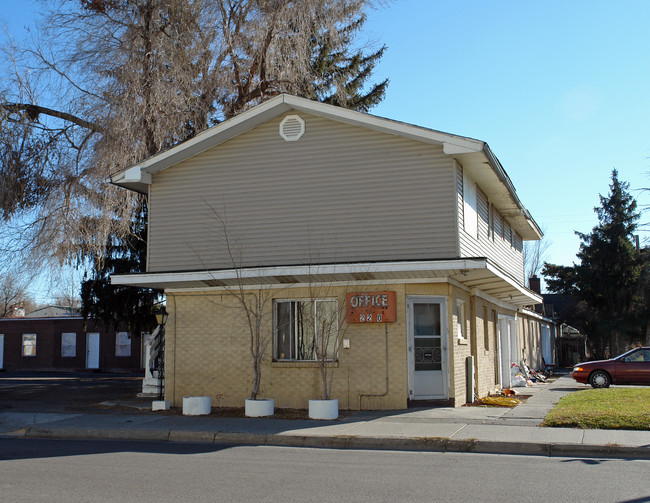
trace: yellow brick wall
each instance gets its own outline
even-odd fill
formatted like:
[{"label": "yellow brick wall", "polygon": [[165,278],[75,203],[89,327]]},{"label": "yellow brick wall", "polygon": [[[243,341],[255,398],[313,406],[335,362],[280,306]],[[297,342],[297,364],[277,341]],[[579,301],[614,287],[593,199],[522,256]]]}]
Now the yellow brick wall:
[{"label": "yellow brick wall", "polygon": [[[170,313],[166,331],[166,394],[173,406],[181,406],[183,396],[211,396],[214,406],[243,406],[243,400],[249,396],[253,379],[252,361],[249,350],[250,341],[247,322],[242,318],[243,311],[229,294],[208,293],[204,294],[168,293],[168,309]],[[350,339],[350,349],[339,348],[339,362],[334,364],[332,396],[338,398],[342,409],[380,409],[405,408],[407,396],[406,331],[404,286],[392,288],[397,291],[397,322],[385,324],[342,324],[341,339]],[[322,382],[318,365],[313,362],[271,362],[272,348],[269,347],[262,373],[261,396],[274,397],[277,407],[307,408],[309,399],[322,398]],[[320,292],[303,289],[266,290],[261,293],[265,300],[263,322],[267,335],[272,336],[272,299],[338,297],[339,307],[345,304],[345,294],[351,288],[330,288]],[[388,361],[389,389],[385,397],[361,396],[386,394],[386,340],[388,340]],[[354,288],[354,291],[377,291],[383,288]]]},{"label": "yellow brick wall", "polygon": [[518,320],[518,329],[521,352],[520,359],[524,359],[527,365],[534,370],[543,369],[542,354],[541,331],[541,321],[535,316],[524,313],[519,313]]},{"label": "yellow brick wall", "polygon": [[[397,322],[384,324],[345,324],[341,311],[341,339],[350,340],[350,349],[339,348],[339,361],[333,365],[332,398],[338,398],[340,409],[401,409],[407,407],[408,389],[406,300],[409,295],[443,296],[447,298],[447,313],[450,398],[459,406],[465,404],[466,356],[474,354],[478,396],[484,396],[495,387],[495,361],[497,332],[493,317],[493,311],[511,314],[457,286],[445,283],[422,284],[309,288],[288,288],[275,290],[249,291],[247,299],[261,299],[263,333],[272,338],[272,299],[337,298],[342,312],[346,293],[389,290],[397,292]],[[166,327],[166,396],[174,406],[181,406],[183,396],[212,396],[213,406],[241,407],[250,394],[253,378],[249,331],[242,307],[230,293],[213,292],[203,293],[167,293],[167,309],[170,314]],[[260,397],[273,397],[277,407],[307,408],[309,399],[321,398],[322,383],[318,366],[315,362],[271,362],[272,344],[270,344],[263,367]],[[458,340],[454,307],[457,299],[465,302],[466,340]],[[488,309],[488,349],[485,349],[483,307]],[[387,368],[389,380],[387,390],[386,381]],[[388,366],[385,360],[388,349]]]}]

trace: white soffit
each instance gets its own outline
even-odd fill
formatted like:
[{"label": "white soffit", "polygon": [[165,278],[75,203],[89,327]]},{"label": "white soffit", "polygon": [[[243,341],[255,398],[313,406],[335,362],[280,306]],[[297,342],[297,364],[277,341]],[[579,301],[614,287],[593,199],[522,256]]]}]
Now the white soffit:
[{"label": "white soffit", "polygon": [[366,281],[391,283],[420,282],[451,279],[469,288],[480,290],[495,298],[512,305],[526,305],[541,303],[541,297],[520,285],[514,280],[484,259],[459,259],[455,260],[401,262],[389,263],[332,264],[304,266],[285,266],[207,271],[149,273],[128,275],[111,275],[111,283],[116,284],[160,288],[167,290],[205,290],[213,288],[222,289],[237,288],[241,281],[242,286],[255,288],[286,287],[293,285],[308,285],[317,282],[334,282],[352,285]]}]

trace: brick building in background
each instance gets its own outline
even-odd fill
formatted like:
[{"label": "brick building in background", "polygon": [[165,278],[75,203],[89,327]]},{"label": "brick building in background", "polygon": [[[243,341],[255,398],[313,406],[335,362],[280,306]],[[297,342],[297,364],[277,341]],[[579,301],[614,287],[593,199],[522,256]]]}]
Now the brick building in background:
[{"label": "brick building in background", "polygon": [[138,333],[131,333],[121,328],[106,327],[78,316],[61,316],[57,317],[29,317],[0,319],[0,370],[15,371],[69,371],[90,370],[113,371],[136,371],[142,369],[142,336]]}]

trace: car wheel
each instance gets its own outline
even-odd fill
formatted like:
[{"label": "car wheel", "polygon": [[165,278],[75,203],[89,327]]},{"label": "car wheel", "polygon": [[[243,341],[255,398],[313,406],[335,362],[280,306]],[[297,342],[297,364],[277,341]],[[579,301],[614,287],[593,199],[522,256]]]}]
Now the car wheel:
[{"label": "car wheel", "polygon": [[606,388],[610,386],[611,380],[609,375],[605,372],[600,370],[592,373],[590,376],[589,382],[593,388]]}]

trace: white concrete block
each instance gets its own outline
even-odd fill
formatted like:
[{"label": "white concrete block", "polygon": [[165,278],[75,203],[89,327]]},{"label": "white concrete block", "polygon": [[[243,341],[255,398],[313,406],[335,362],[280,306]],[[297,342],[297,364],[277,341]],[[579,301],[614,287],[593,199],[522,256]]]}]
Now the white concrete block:
[{"label": "white concrete block", "polygon": [[211,397],[193,396],[195,397],[183,397],[183,415],[206,415],[210,414],[211,410]]},{"label": "white concrete block", "polygon": [[152,411],[165,410],[169,410],[170,408],[170,402],[166,400],[156,400],[152,402]]}]

